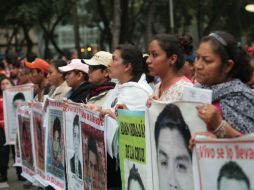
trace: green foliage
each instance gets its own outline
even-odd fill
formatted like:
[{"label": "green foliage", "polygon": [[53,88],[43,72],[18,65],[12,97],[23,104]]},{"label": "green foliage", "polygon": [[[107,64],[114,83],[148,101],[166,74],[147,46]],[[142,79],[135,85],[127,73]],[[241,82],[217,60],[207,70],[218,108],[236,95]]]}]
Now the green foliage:
[{"label": "green foliage", "polygon": [[[74,2],[77,2],[79,9],[79,25],[91,27],[97,26],[101,32],[100,37],[104,44],[108,43],[110,47],[111,40],[110,35],[113,34],[112,28],[113,24],[113,0],[24,0],[8,0],[2,2],[0,8],[1,14],[0,21],[0,25],[9,27],[14,25],[25,26],[44,27],[47,31],[54,30],[55,25],[63,23],[73,23],[72,18],[72,6]],[[245,5],[249,3],[254,3],[249,0],[231,0],[227,1],[217,0],[173,0],[174,6],[174,22],[175,24],[174,33],[189,33],[195,31],[197,34],[192,33],[192,35],[201,37],[215,30],[225,30],[230,32],[240,40],[242,36],[247,36],[248,41],[254,41],[254,25],[252,24],[254,19],[254,13],[245,12]],[[121,18],[122,24],[120,36],[122,42],[133,42],[138,44],[144,37],[147,22],[147,16],[149,13],[149,6],[152,0],[121,0],[122,5],[121,10]],[[155,0],[155,12],[153,16],[152,27],[152,34],[170,32],[170,25],[169,0]],[[123,6],[125,2],[128,6]]]}]

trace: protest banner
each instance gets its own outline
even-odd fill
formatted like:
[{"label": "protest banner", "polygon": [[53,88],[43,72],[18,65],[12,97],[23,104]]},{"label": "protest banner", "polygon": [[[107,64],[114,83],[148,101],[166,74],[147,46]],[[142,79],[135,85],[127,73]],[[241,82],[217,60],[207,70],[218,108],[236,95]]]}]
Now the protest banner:
[{"label": "protest banner", "polygon": [[34,170],[34,160],[32,152],[32,148],[33,144],[31,136],[32,138],[33,133],[31,125],[32,124],[31,119],[31,112],[30,108],[26,105],[24,106],[19,106],[17,112],[18,121],[18,125],[19,133],[18,131],[20,141],[21,159],[22,159],[21,164],[22,162],[22,176],[26,178],[28,180],[32,182],[34,182],[34,178],[33,177],[35,173]]},{"label": "protest banner", "polygon": [[3,101],[4,113],[4,118],[6,142],[6,144],[10,144],[15,145],[16,141],[17,127],[16,116],[17,104],[21,102],[28,102],[33,99],[33,85],[31,84],[25,84],[27,85],[14,86],[6,89],[3,93],[3,97],[4,103]]},{"label": "protest banner", "polygon": [[227,139],[208,139],[204,137],[197,137],[196,141],[196,145],[194,149],[193,156],[193,169],[195,177],[195,190],[254,190],[254,182],[253,178],[254,174],[254,136],[252,135],[237,138]]},{"label": "protest banner", "polygon": [[104,130],[106,141],[106,145],[107,153],[112,159],[113,157],[117,158],[118,154],[119,156],[118,139],[118,125],[117,120],[116,120],[111,117],[107,115],[104,118]]},{"label": "protest banner", "polygon": [[84,163],[83,165],[84,177],[84,190],[94,189],[107,190],[107,184],[106,161],[106,153],[104,131],[104,121],[100,118],[98,113],[89,110],[83,109],[81,115],[82,137],[82,147]]},{"label": "protest banner", "polygon": [[146,126],[150,126],[150,131],[152,163],[154,189],[168,189],[169,186],[176,189],[189,190],[194,190],[192,164],[192,154],[188,147],[188,144],[192,133],[199,131],[206,131],[206,125],[198,116],[196,107],[199,103],[181,101],[168,104],[156,101],[153,101],[150,108],[147,110],[146,117]]},{"label": "protest banner", "polygon": [[74,104],[68,103],[64,109],[65,131],[66,129],[65,146],[66,144],[65,151],[66,159],[67,173],[68,185],[68,189],[77,190],[84,189],[83,172],[83,160],[82,149],[81,120],[82,108],[79,104]]},{"label": "protest banner", "polygon": [[145,127],[145,111],[140,111],[118,110],[118,117],[117,117],[119,129],[119,141],[120,163],[122,186],[122,190],[153,190],[152,169],[150,145],[149,127]]},{"label": "protest banner", "polygon": [[34,164],[36,175],[34,175],[34,177],[38,182],[44,186],[47,186],[48,184],[46,180],[45,167],[45,138],[46,128],[44,124],[43,125],[44,117],[44,111],[42,105],[42,103],[37,101],[33,101],[29,104],[31,105],[33,128],[33,148]]},{"label": "protest banner", "polygon": [[46,156],[46,174],[48,183],[57,190],[61,190],[65,189],[65,182],[66,178],[65,177],[64,154],[64,146],[65,148],[64,139],[64,135],[63,114],[64,102],[50,99],[48,99],[47,110],[45,117],[47,117],[46,122],[47,120],[46,139],[46,152],[45,150]]}]

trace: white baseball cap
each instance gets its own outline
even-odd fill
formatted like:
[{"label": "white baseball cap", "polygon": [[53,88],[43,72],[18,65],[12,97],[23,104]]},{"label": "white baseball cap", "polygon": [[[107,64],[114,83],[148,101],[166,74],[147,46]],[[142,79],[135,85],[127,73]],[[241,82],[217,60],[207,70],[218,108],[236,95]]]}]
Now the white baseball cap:
[{"label": "white baseball cap", "polygon": [[112,61],[112,54],[108,52],[104,51],[100,51],[95,54],[94,55],[91,59],[83,59],[83,63],[84,61],[87,65],[92,66],[103,65],[107,67],[108,67],[108,66]]},{"label": "white baseball cap", "polygon": [[83,72],[88,73],[89,67],[88,69],[88,65],[84,64],[81,59],[72,59],[70,63],[68,65],[57,68],[62,72],[68,72],[74,70],[78,70]]}]

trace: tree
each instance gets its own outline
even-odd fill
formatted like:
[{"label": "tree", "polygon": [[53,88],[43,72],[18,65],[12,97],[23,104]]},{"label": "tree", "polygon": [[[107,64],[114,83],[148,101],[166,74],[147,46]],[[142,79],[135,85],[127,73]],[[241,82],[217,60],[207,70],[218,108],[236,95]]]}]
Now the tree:
[{"label": "tree", "polygon": [[114,0],[114,9],[113,26],[112,28],[113,32],[113,39],[112,46],[114,50],[119,43],[120,35],[121,19],[120,21],[121,15],[121,1],[119,0]]},{"label": "tree", "polygon": [[[70,14],[69,10],[70,11],[72,6],[72,2],[67,0],[57,0],[59,1],[51,0],[43,0],[45,1],[36,0],[37,2],[37,13],[39,26],[40,26],[44,33],[45,41],[45,48],[44,57],[46,58],[50,57],[49,44],[50,41],[56,50],[56,51],[62,54],[63,52],[58,46],[55,40],[55,30],[57,26],[58,25]],[[65,8],[69,6],[69,9]]]},{"label": "tree", "polygon": [[77,0],[73,0],[73,4],[72,17],[73,22],[74,36],[75,47],[78,54],[78,57],[81,57],[80,46],[80,41],[79,26],[78,10],[77,4]]}]

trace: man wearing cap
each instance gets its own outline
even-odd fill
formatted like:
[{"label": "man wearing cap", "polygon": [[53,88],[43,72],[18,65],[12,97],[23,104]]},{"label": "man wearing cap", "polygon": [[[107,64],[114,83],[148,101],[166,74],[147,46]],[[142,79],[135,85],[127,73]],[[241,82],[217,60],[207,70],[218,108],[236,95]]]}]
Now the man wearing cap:
[{"label": "man wearing cap", "polygon": [[44,95],[48,94],[49,90],[50,90],[50,86],[47,79],[47,75],[49,67],[49,63],[42,59],[38,58],[37,58],[32,62],[24,62],[25,66],[29,68],[31,71],[31,82],[35,84],[36,86],[35,92],[36,92],[34,100],[43,101],[43,99]]},{"label": "man wearing cap", "polygon": [[67,92],[66,97],[65,95],[66,98],[78,103],[86,103],[86,99],[88,95],[92,85],[88,82],[88,66],[80,61],[82,60],[80,59],[72,59],[70,63],[67,65],[59,68],[60,71],[66,73],[65,78],[67,83],[70,88],[71,86],[71,90]]},{"label": "man wearing cap", "polygon": [[91,103],[96,105],[97,106],[102,106],[104,102],[110,94],[109,91],[115,87],[115,83],[111,82],[110,83],[110,79],[108,75],[108,69],[107,71],[108,66],[112,61],[112,54],[108,52],[103,51],[99,51],[90,59],[84,59],[83,62],[85,62],[89,67],[89,73],[88,71],[89,78],[89,82],[94,85],[91,89],[87,98],[87,103]]}]

